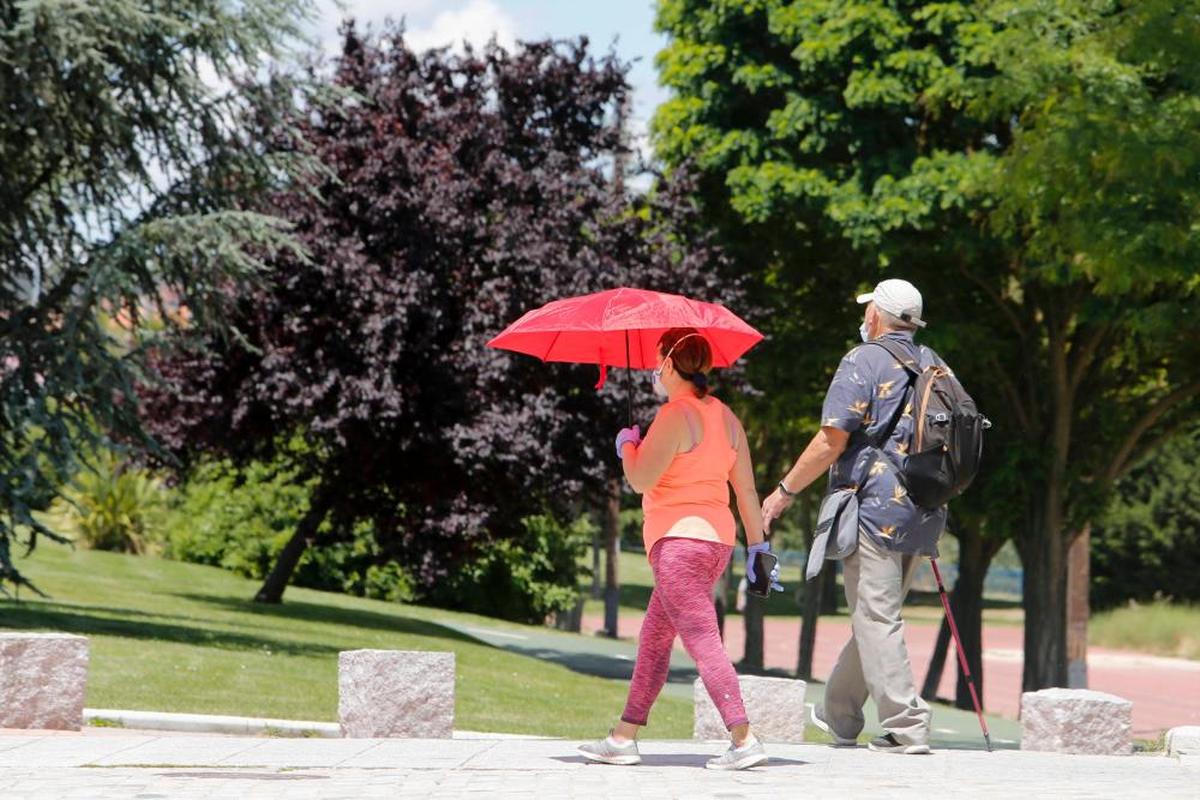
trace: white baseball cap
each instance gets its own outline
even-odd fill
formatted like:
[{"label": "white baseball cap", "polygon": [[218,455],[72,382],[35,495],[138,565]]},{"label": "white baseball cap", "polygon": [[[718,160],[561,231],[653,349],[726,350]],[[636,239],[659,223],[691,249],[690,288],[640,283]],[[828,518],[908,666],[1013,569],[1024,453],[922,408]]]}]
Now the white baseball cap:
[{"label": "white baseball cap", "polygon": [[877,307],[904,321],[922,328],[926,327],[926,323],[921,319],[923,308],[922,296],[913,284],[903,279],[889,279],[880,282],[872,292],[859,295],[856,300],[860,304],[874,302]]}]

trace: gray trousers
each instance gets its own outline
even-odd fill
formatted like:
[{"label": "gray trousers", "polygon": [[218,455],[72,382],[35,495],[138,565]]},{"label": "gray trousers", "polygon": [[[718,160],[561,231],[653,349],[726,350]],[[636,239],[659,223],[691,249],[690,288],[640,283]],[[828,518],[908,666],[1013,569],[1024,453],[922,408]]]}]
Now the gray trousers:
[{"label": "gray trousers", "polygon": [[860,532],[858,549],[843,561],[845,591],[852,624],[852,636],[843,649],[827,683],[824,704],[824,718],[839,736],[855,738],[864,727],[863,707],[869,695],[875,701],[881,727],[904,744],[928,744],[931,710],[916,690],[904,638],[902,605],[919,562],[918,558],[891,551],[875,544],[869,536]]}]

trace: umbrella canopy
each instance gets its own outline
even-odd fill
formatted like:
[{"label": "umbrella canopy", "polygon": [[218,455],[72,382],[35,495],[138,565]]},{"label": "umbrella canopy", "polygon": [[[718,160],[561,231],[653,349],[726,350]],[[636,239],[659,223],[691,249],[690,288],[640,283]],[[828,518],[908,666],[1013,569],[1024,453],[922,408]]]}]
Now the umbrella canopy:
[{"label": "umbrella canopy", "polygon": [[487,346],[527,354],[549,362],[563,362],[649,369],[656,367],[657,344],[662,334],[673,328],[688,327],[697,329],[710,344],[714,367],[728,367],[764,337],[759,332],[721,305],[696,301],[679,295],[629,288],[619,288],[593,294],[556,300],[527,313],[490,341]]}]

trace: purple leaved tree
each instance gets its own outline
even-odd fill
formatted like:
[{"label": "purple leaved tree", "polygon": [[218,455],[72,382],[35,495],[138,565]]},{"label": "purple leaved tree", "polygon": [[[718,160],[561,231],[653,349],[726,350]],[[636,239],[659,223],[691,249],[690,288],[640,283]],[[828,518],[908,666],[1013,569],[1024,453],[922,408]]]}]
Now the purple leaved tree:
[{"label": "purple leaved tree", "polygon": [[[526,310],[554,298],[626,285],[668,290],[736,305],[741,298],[722,256],[699,227],[685,170],[679,170],[646,195],[631,195],[611,175],[621,144],[617,113],[628,92],[624,66],[613,57],[591,56],[586,41],[527,43],[511,53],[494,44],[480,50],[412,52],[395,26],[368,37],[349,24],[332,75],[333,91],[300,121],[301,136],[274,142],[277,149],[314,152],[329,174],[270,199],[269,209],[292,222],[309,255],[273,257],[266,287],[237,295],[237,338],[183,337],[155,360],[161,388],[145,389],[143,407],[149,426],[167,447],[184,457],[210,452],[240,459],[287,458],[317,482],[306,513],[255,599],[278,603],[303,550],[363,519],[371,521],[385,558],[397,560],[429,587],[487,542],[517,535],[522,518],[539,512],[564,516],[588,509],[619,509],[620,473],[610,442],[626,416],[624,380],[595,392],[596,368],[546,364],[484,347],[487,340]],[[646,423],[653,399],[640,380],[634,412]],[[284,450],[279,445],[299,435],[308,446]]]}]

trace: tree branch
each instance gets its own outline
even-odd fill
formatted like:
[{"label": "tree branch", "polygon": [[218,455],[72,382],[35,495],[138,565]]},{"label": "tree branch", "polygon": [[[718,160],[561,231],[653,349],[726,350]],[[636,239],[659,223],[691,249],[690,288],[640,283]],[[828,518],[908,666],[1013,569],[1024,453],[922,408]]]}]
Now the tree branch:
[{"label": "tree branch", "polygon": [[1026,341],[1026,333],[1013,309],[1004,301],[1003,297],[982,279],[973,273],[960,260],[956,263],[960,272],[979,287],[1000,309],[1010,323],[1022,342]]},{"label": "tree branch", "polygon": [[1072,396],[1077,392],[1087,370],[1093,362],[1100,346],[1112,327],[1110,324],[1102,324],[1093,329],[1090,336],[1080,345],[1078,356],[1070,366],[1070,389]]},{"label": "tree branch", "polygon": [[1187,415],[1183,415],[1182,419],[1173,425],[1166,427],[1164,431],[1149,441],[1134,456],[1134,451],[1142,437],[1160,420],[1173,409],[1195,397],[1200,395],[1200,379],[1182,386],[1162,398],[1147,411],[1129,431],[1104,475],[1105,482],[1112,483],[1125,474],[1160,445],[1177,433],[1193,419]]},{"label": "tree branch", "polygon": [[[1177,388],[1163,397],[1141,416],[1123,441],[1104,476],[1106,482],[1111,483],[1126,472],[1138,461],[1132,457],[1141,438],[1164,416],[1174,408],[1200,394],[1200,381],[1195,381]],[[1169,427],[1140,451],[1139,456],[1148,453],[1151,446],[1156,446],[1166,440],[1186,421],[1186,417],[1178,425]]]},{"label": "tree branch", "polygon": [[988,364],[996,374],[1000,384],[1016,416],[1022,431],[1028,434],[1032,433],[1029,414],[1022,403],[1019,393],[1010,376],[999,363],[993,353],[989,353],[987,357]]}]

